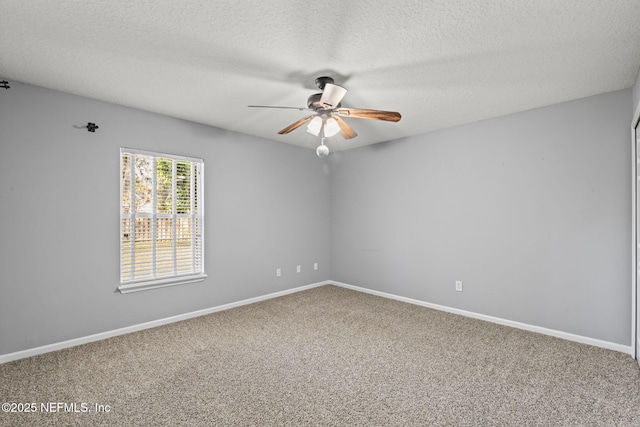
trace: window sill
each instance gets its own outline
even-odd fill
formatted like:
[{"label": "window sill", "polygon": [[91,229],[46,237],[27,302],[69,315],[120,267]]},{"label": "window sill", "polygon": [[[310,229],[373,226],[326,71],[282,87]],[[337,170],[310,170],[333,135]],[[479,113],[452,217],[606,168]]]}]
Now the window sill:
[{"label": "window sill", "polygon": [[202,281],[208,276],[204,273],[202,274],[176,277],[139,282],[128,284],[122,284],[117,288],[119,292],[123,294],[154,289],[191,283]]}]

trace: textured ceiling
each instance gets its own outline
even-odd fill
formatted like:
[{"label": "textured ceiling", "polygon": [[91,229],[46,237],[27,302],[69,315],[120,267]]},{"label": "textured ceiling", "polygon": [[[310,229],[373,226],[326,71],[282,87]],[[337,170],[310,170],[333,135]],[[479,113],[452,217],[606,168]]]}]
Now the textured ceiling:
[{"label": "textured ceiling", "polygon": [[276,132],[307,114],[301,110],[249,109],[249,104],[305,107],[308,95],[318,92],[314,79],[327,74],[349,90],[342,106],[399,111],[403,117],[399,123],[354,119],[346,119],[360,136],[348,141],[336,135],[326,142],[333,151],[394,139],[546,105],[631,87],[640,68],[640,0],[503,0],[342,1],[304,2],[295,0],[271,1],[79,0],[0,0],[0,77],[163,114],[314,149],[320,141],[301,128],[285,136]]}]

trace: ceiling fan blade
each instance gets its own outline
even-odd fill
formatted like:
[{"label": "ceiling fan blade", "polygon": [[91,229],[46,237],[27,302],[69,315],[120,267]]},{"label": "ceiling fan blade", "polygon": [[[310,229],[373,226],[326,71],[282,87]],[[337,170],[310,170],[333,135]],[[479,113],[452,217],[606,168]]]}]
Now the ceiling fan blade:
[{"label": "ceiling fan blade", "polygon": [[336,115],[333,115],[333,117],[337,122],[340,128],[340,134],[343,138],[347,139],[351,139],[357,136],[357,134],[343,119]]},{"label": "ceiling fan blade", "polygon": [[293,109],[302,111],[306,110],[310,110],[308,108],[300,107],[296,107],[276,106],[271,106],[253,105],[249,105],[246,107],[257,108],[268,108],[287,109]]},{"label": "ceiling fan blade", "polygon": [[401,117],[401,114],[397,112],[386,111],[366,109],[342,108],[333,111],[341,116],[346,117],[380,120],[396,122],[400,121]]},{"label": "ceiling fan blade", "polygon": [[346,94],[348,90],[343,87],[330,83],[326,83],[324,87],[320,101],[319,103],[332,109],[337,107],[340,103]]},{"label": "ceiling fan blade", "polygon": [[278,132],[278,134],[287,134],[308,122],[314,117],[317,115],[313,114],[299,120],[283,129]]}]

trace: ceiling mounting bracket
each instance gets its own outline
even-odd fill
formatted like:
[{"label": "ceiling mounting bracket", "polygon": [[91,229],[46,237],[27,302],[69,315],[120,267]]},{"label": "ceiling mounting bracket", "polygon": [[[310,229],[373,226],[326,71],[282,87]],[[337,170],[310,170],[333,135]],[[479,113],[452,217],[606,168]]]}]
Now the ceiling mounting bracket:
[{"label": "ceiling mounting bracket", "polygon": [[3,80],[1,81],[0,82],[0,88],[9,89],[10,87],[8,81],[4,80]]},{"label": "ceiling mounting bracket", "polygon": [[322,76],[324,77],[318,77],[315,81],[320,90],[324,90],[325,85],[328,83],[332,84],[334,83],[334,79],[330,77]]}]

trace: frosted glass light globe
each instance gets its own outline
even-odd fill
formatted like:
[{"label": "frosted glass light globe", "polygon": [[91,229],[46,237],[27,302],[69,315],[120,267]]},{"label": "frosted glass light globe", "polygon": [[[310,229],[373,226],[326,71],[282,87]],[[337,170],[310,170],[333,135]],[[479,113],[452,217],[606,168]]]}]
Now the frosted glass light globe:
[{"label": "frosted glass light globe", "polygon": [[328,147],[324,145],[321,145],[317,147],[316,153],[318,157],[323,158],[328,156],[329,155],[329,151]]},{"label": "frosted glass light globe", "polygon": [[319,116],[315,116],[310,122],[307,128],[307,132],[308,132],[316,136],[318,136],[323,125],[323,121],[321,117]]},{"label": "frosted glass light globe", "polygon": [[324,135],[327,137],[331,137],[337,134],[340,130],[340,128],[337,121],[332,117],[331,117],[326,120],[326,122],[324,130]]}]

